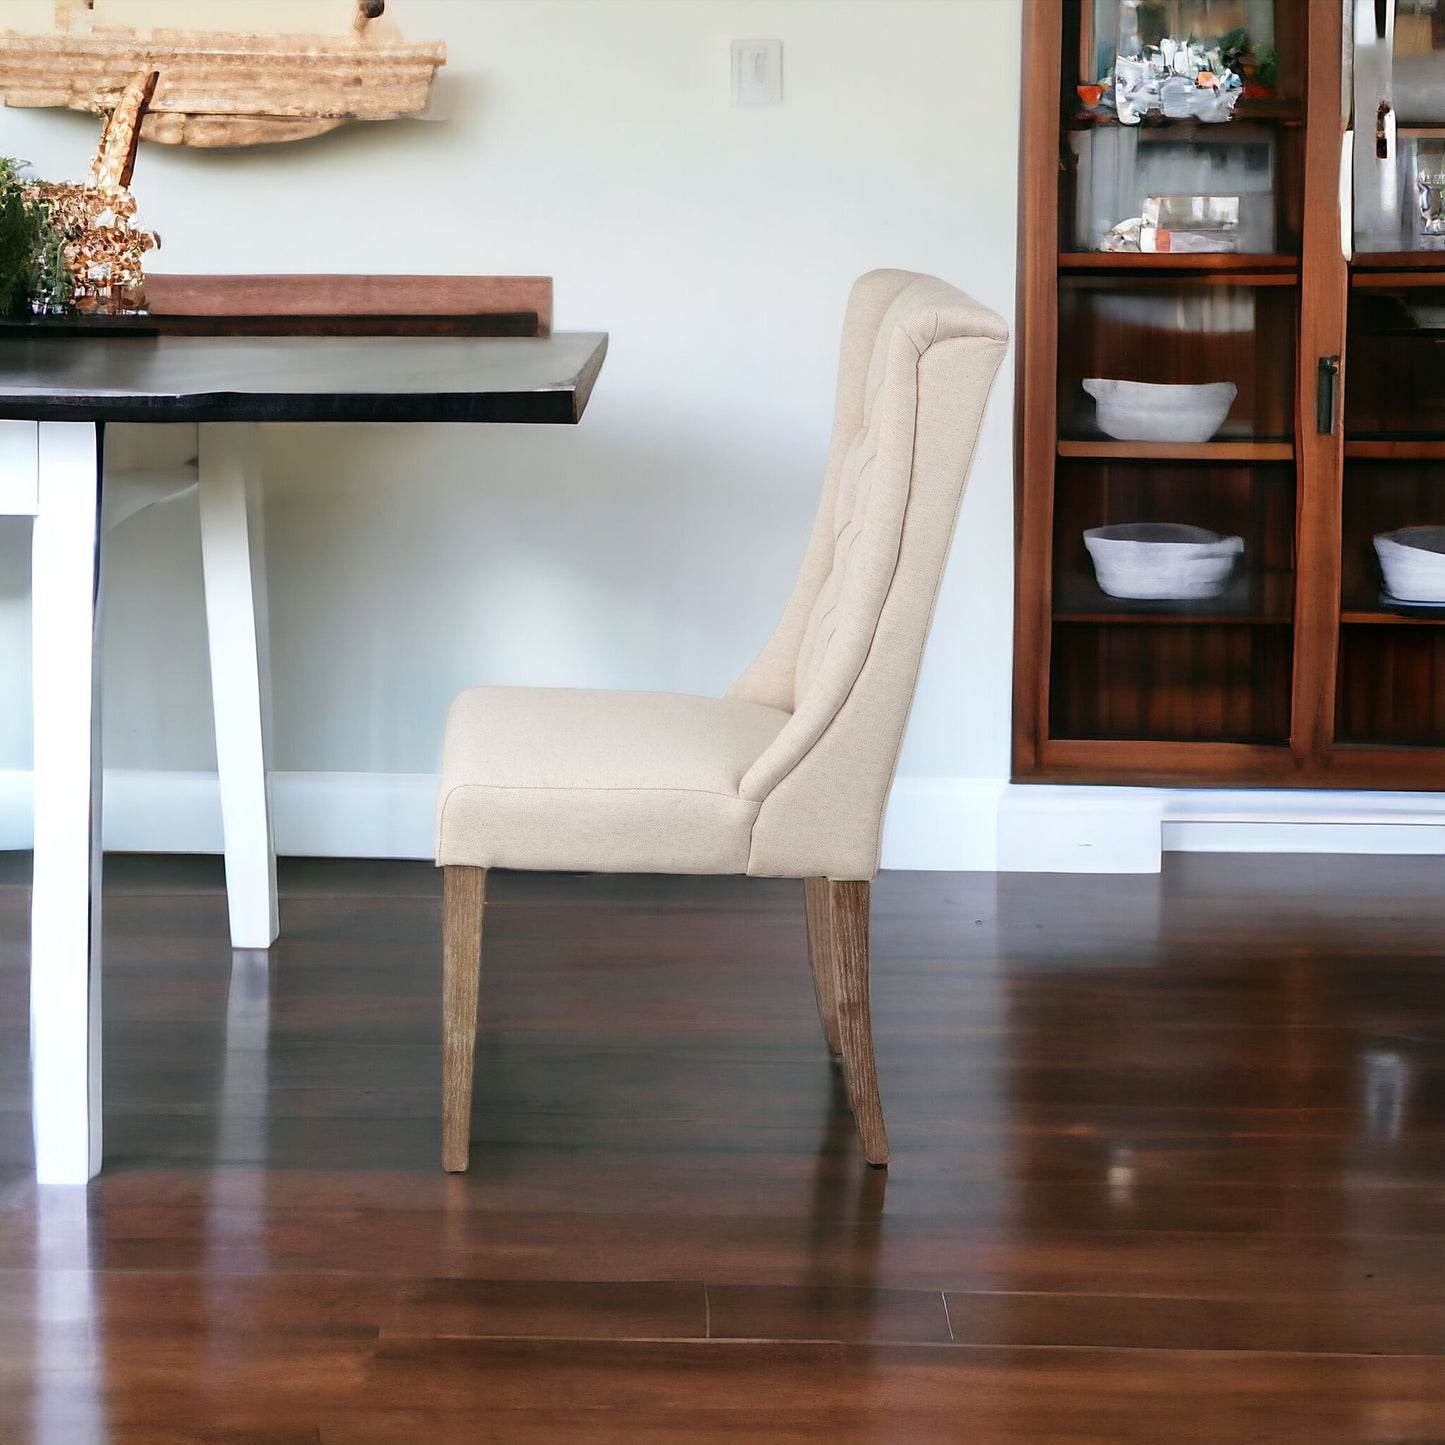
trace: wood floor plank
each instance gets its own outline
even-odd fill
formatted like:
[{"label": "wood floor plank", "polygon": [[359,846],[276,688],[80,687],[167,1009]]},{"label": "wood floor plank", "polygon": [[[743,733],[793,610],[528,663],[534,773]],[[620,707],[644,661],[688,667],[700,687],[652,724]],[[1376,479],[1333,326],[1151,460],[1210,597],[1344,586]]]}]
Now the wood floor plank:
[{"label": "wood floor plank", "polygon": [[[659,1346],[442,1341],[378,1353],[370,1385],[380,1389],[406,1378],[424,1390],[433,1407],[452,1412],[487,1405],[497,1411],[528,1409],[542,1390],[597,1409],[734,1411],[740,1414],[813,1411],[884,1415],[930,1403],[936,1424],[974,1432],[974,1438],[1036,1439],[1071,1429],[1113,1430],[1115,1440],[1212,1439],[1308,1439],[1286,1426],[1285,1401],[1309,1401],[1305,1423],[1321,1438],[1390,1439],[1372,1402],[1388,1401],[1399,1418],[1445,1429],[1445,1380],[1436,1360],[1235,1356],[1215,1353],[1000,1350],[920,1346],[702,1343]],[[1343,1425],[1360,1431],[1352,1437],[1336,1433]]]},{"label": "wood floor plank", "polygon": [[833,1342],[942,1343],[951,1340],[942,1294],[933,1291],[824,1286],[768,1286],[710,1285],[707,1290],[708,1337],[715,1339]]},{"label": "wood floor plank", "polygon": [[395,1290],[381,1320],[383,1342],[402,1337],[548,1337],[576,1340],[670,1340],[706,1337],[708,1316],[704,1287],[700,1281],[620,1281],[431,1279],[404,1283]]},{"label": "wood floor plank", "polygon": [[1254,1300],[1071,1294],[945,1294],[950,1325],[955,1342],[973,1345],[1040,1345],[1113,1348],[1376,1355],[1445,1355],[1445,1306],[1433,1299],[1372,1298],[1368,1280],[1356,1291],[1306,1300]]}]

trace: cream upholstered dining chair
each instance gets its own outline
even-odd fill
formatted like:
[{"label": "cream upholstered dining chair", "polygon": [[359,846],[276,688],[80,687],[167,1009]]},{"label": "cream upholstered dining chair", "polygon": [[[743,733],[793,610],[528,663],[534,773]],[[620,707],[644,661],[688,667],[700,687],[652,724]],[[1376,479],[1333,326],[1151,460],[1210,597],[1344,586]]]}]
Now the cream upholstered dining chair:
[{"label": "cream upholstered dining chair", "polygon": [[437,860],[444,869],[444,1005],[443,1164],[451,1172],[467,1168],[482,922],[488,868],[751,875],[804,878],[809,949],[820,1012],[831,1051],[840,1056],[866,1160],[883,1166],[888,1155],[873,1054],[868,989],[869,892],[878,862],[881,825],[937,593],[986,402],[1008,338],[1003,320],[942,280],[882,269],[855,283],[845,317],[835,419],[821,502],[801,571],[782,620],[762,652],[722,699],[660,693],[478,686],[457,697],[447,719],[437,817]]}]

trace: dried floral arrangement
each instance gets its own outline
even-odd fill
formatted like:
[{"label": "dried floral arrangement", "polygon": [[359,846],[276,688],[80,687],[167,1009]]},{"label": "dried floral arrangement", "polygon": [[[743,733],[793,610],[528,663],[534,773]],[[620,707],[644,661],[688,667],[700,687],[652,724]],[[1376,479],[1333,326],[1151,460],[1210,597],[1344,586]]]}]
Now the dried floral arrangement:
[{"label": "dried floral arrangement", "polygon": [[159,244],[158,237],[135,224],[136,202],[128,188],[134,164],[140,121],[157,79],[153,72],[134,77],[106,124],[96,158],[84,183],[46,182],[23,175],[27,162],[0,157],[0,314],[51,313],[68,310],[120,312],[144,309],[143,255]]}]

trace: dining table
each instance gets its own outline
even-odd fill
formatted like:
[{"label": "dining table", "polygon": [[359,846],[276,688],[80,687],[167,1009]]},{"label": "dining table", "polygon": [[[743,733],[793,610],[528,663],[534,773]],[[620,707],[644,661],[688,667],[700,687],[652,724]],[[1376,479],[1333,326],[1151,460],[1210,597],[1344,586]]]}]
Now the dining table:
[{"label": "dining table", "polygon": [[101,1167],[101,832],[102,820],[101,673],[97,634],[103,575],[106,508],[117,485],[105,466],[105,427],[130,422],[193,425],[231,945],[266,950],[279,935],[275,851],[269,788],[269,639],[258,428],[271,423],[396,424],[576,424],[582,417],[608,348],[605,332],[551,332],[549,281],[543,322],[517,325],[515,307],[452,305],[429,277],[396,305],[397,288],[334,288],[301,315],[266,317],[266,297],[287,306],[286,277],[268,288],[247,277],[246,303],[209,308],[219,314],[66,319],[0,326],[0,515],[32,515],[32,641],[34,850],[30,940],[31,1078],[36,1177],[43,1184],[83,1184]]}]

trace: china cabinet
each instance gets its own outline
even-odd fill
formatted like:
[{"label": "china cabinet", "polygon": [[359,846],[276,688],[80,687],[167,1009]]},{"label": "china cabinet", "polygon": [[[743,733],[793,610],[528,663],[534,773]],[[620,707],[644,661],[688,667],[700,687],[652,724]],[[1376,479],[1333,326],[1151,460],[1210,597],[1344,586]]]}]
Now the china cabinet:
[{"label": "china cabinet", "polygon": [[[1384,589],[1372,539],[1382,531],[1445,522],[1445,217],[1434,225],[1445,180],[1445,6],[1422,0],[1031,0],[1025,7],[1018,350],[1018,494],[1014,770],[1017,780],[1204,785],[1445,788],[1445,608],[1398,600]],[[1083,543],[1087,528],[1149,522],[1183,523],[1242,540],[1241,559],[1217,596],[1191,600],[1119,598],[1102,591]],[[1225,421],[1208,441],[1184,440],[1186,417],[1167,391],[1148,435],[1108,436],[1085,382],[1098,377],[1166,385],[1232,382],[1236,391]]]}]

